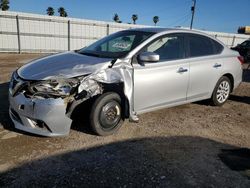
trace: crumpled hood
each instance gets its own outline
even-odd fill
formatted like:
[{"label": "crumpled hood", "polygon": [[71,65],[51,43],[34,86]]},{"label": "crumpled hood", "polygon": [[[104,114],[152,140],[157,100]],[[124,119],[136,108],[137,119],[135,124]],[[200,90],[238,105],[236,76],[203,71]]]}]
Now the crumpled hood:
[{"label": "crumpled hood", "polygon": [[68,78],[89,74],[102,69],[107,68],[110,63],[112,59],[89,56],[84,55],[73,52],[66,52],[42,58],[32,61],[18,69],[18,75],[24,79],[31,80],[44,80],[58,76]]}]

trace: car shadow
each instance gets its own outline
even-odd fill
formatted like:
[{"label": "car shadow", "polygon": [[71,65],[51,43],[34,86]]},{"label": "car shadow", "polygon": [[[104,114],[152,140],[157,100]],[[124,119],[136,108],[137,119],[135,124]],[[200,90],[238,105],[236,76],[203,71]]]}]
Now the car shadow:
[{"label": "car shadow", "polygon": [[250,82],[250,62],[247,67],[249,67],[244,69],[243,70],[243,77],[242,81],[245,82]]},{"label": "car shadow", "polygon": [[[97,146],[91,148],[72,151],[31,161],[3,172],[0,175],[0,187],[16,186],[21,187],[115,187],[250,187],[249,171],[250,157],[250,150],[246,148],[239,148],[212,140],[200,137],[182,136],[176,136],[172,137],[158,137],[134,139]],[[232,163],[237,168],[231,168]]]},{"label": "car shadow", "polygon": [[250,97],[248,96],[242,96],[234,95],[230,95],[229,100],[238,102],[248,104],[250,104]]},{"label": "car shadow", "polygon": [[[241,148],[239,149],[223,149],[221,153],[218,155],[223,162],[231,169],[235,171],[246,171],[250,170],[250,149],[245,148]],[[250,179],[250,174],[248,174],[248,175]]]},{"label": "car shadow", "polygon": [[0,116],[0,126],[2,125],[4,128],[13,131],[15,129],[13,124],[9,116],[9,107],[8,92],[9,82],[5,83],[1,83],[0,86],[0,109],[1,107]]},{"label": "car shadow", "polygon": [[204,100],[193,102],[193,104],[201,105],[202,107],[202,105],[207,106],[211,106],[211,101],[209,99],[205,99],[207,100]]},{"label": "car shadow", "polygon": [[85,120],[81,120],[77,119],[78,120],[73,120],[71,125],[71,129],[77,131],[85,133],[91,135],[95,135],[91,128],[90,129],[89,121]]},{"label": "car shadow", "polygon": [[[240,96],[232,94],[231,94],[229,98],[230,101],[240,102],[241,103],[250,104],[250,97],[248,96]],[[193,102],[193,104],[201,105],[202,107],[202,105],[207,106],[212,106],[211,103],[211,101],[209,100],[203,100],[201,101]]]},{"label": "car shadow", "polygon": [[71,119],[73,120],[71,125],[71,129],[82,132],[88,134],[95,135],[91,128],[90,127],[89,117],[90,115],[90,110],[94,100],[95,100],[95,98],[91,98],[93,99],[90,99],[77,106],[73,111],[71,115]]}]

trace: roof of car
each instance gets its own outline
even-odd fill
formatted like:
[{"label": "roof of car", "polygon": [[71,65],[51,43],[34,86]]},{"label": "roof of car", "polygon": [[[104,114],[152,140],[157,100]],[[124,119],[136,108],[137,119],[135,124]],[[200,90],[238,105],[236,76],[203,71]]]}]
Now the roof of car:
[{"label": "roof of car", "polygon": [[193,29],[192,30],[188,28],[169,28],[153,27],[145,27],[141,28],[133,28],[126,31],[132,30],[137,31],[148,32],[159,33],[172,32],[170,31],[175,32],[184,32],[196,34],[206,36],[210,38],[211,38],[219,43],[225,47],[225,45],[220,41],[214,37],[210,35],[199,30]]},{"label": "roof of car", "polygon": [[185,31],[190,31],[189,29],[179,28],[169,28],[153,27],[145,27],[143,28],[134,28],[131,30],[139,31],[150,32],[159,33],[167,31],[171,31],[175,30],[173,31],[179,31],[177,30],[182,31],[184,30]]}]

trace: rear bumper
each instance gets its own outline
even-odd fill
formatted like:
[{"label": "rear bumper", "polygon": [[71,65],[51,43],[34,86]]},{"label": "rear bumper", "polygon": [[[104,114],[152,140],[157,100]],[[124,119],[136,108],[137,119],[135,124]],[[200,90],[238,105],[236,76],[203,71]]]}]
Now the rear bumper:
[{"label": "rear bumper", "polygon": [[54,99],[53,98],[47,99],[33,99],[27,98],[21,93],[14,97],[9,95],[10,108],[9,109],[10,118],[11,118],[16,128],[23,131],[44,136],[63,136],[69,134],[70,128],[72,121],[69,117],[66,116],[66,104],[62,98]]}]

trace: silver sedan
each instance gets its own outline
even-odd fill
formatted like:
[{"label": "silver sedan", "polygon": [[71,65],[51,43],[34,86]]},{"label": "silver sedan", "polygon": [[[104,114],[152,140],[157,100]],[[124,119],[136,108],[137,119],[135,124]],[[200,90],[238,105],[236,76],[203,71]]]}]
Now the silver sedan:
[{"label": "silver sedan", "polygon": [[139,121],[138,114],[206,99],[210,99],[212,105],[221,106],[226,102],[230,94],[242,81],[242,66],[243,60],[238,53],[231,50],[214,38],[200,32],[180,29],[148,28],[142,28],[117,32],[102,39],[83,49],[57,54],[32,61],[15,71],[12,76],[9,89],[10,116],[16,128],[32,133],[47,136],[53,136],[68,135],[74,117],[88,114],[89,125],[97,135],[110,135],[119,129],[124,119],[128,119],[135,122]]}]

